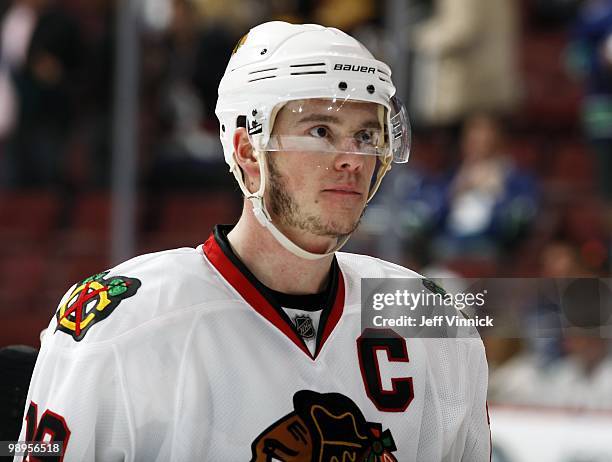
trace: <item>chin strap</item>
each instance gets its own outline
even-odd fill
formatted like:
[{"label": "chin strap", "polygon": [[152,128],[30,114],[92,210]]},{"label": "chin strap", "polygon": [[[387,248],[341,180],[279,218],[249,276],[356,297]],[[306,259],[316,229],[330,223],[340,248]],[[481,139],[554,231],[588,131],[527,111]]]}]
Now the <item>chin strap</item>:
[{"label": "chin strap", "polygon": [[[274,225],[270,216],[265,206],[264,199],[265,186],[267,177],[267,169],[265,163],[264,152],[259,151],[255,153],[259,159],[260,185],[259,189],[255,193],[250,192],[244,183],[242,172],[235,161],[230,169],[234,175],[241,189],[245,196],[252,204],[254,216],[261,225],[269,230],[272,235],[286,250],[299,257],[309,260],[317,260],[332,255],[346,244],[352,234],[349,234],[341,238],[338,243],[325,253],[315,253],[307,251],[296,244],[286,236]],[[380,185],[382,178],[391,167],[391,159],[381,164],[381,170],[378,172],[377,179],[371,190],[368,199],[368,203]]]},{"label": "chin strap", "polygon": [[279,243],[287,250],[299,257],[309,260],[317,260],[333,254],[345,244],[350,236],[343,237],[330,251],[323,253],[315,253],[307,251],[296,244],[286,236],[274,225],[269,217],[262,200],[258,198],[249,198],[253,205],[253,211],[260,224],[268,229],[268,230]]}]

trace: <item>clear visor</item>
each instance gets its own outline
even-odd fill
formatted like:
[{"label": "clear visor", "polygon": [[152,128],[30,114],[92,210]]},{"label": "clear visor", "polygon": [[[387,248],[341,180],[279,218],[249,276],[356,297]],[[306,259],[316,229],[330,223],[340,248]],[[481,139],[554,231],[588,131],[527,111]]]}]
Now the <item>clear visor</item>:
[{"label": "clear visor", "polygon": [[378,156],[385,158],[392,157],[397,162],[405,162],[408,156],[410,139],[410,128],[408,124],[405,110],[400,102],[397,106],[392,104],[392,113],[383,105],[377,103],[339,99],[303,99],[286,102],[272,110],[272,132],[267,140],[261,136],[251,136],[251,143],[260,151],[292,151],[322,153],[343,153]]},{"label": "clear visor", "polygon": [[390,121],[390,127],[389,132],[391,137],[390,142],[393,157],[393,161],[397,163],[406,163],[409,157],[411,146],[412,137],[411,128],[407,111],[404,105],[400,99],[394,96],[390,101],[391,106]]}]

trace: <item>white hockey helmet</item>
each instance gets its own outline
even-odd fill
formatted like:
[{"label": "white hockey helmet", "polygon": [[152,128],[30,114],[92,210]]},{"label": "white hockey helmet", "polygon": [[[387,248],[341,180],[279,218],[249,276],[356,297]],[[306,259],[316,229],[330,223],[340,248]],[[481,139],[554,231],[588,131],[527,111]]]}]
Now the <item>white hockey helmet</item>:
[{"label": "white hockey helmet", "polygon": [[234,157],[233,135],[237,127],[245,126],[255,151],[285,150],[276,147],[272,134],[275,115],[287,102],[310,99],[326,99],[341,107],[343,101],[376,103],[384,110],[380,112],[382,139],[374,149],[364,153],[377,155],[381,164],[372,183],[367,201],[372,198],[392,162],[405,163],[409,158],[411,135],[406,109],[396,97],[390,69],[386,64],[376,59],[361,43],[342,31],[313,24],[296,25],[274,20],[255,27],[239,41],[234,50],[220,84],[216,113],[220,123],[220,137],[224,151],[224,157],[244,194],[252,202],[255,215],[261,224],[269,229],[281,244],[296,255],[309,259],[317,259],[335,252],[348,240],[348,235],[326,253],[316,254],[300,248],[280,232],[272,222],[263,200],[265,183],[265,162],[260,162],[261,182],[260,189],[253,193],[246,188],[243,177]]}]

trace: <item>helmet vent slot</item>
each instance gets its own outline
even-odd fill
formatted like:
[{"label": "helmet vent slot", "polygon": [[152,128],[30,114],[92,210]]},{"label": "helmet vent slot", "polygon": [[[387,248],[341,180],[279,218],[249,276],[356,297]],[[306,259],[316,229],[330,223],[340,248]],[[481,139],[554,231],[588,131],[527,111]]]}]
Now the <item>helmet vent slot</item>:
[{"label": "helmet vent slot", "polygon": [[319,66],[323,66],[326,64],[324,63],[303,63],[305,64],[300,64],[290,65],[290,67],[300,67]]},{"label": "helmet vent slot", "polygon": [[249,84],[251,82],[253,82],[266,79],[274,78],[278,77],[275,75],[271,75],[269,76],[265,76],[252,79],[248,80]]},{"label": "helmet vent slot", "polygon": [[249,76],[250,75],[262,72],[277,70],[279,68],[275,67],[273,68],[269,68],[261,69],[249,72]]},{"label": "helmet vent slot", "polygon": [[384,82],[391,83],[390,80],[390,74],[384,71],[379,68],[377,68],[379,80],[383,81]]},{"label": "helmet vent slot", "polygon": [[[324,70],[299,70],[301,71],[291,72],[290,75],[302,75],[323,74],[328,73]],[[297,68],[318,67],[327,65],[323,62],[316,63],[309,63],[295,64],[288,66],[291,68]]]},{"label": "helmet vent slot", "polygon": [[325,74],[328,72],[324,71],[305,71],[301,72],[293,72],[289,75],[303,75],[320,74]]}]

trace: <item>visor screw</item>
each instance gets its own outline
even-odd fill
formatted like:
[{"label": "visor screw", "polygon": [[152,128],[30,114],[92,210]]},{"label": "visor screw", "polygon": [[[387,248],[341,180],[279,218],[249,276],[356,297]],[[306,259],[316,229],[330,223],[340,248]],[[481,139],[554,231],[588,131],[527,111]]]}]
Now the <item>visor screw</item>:
[{"label": "visor screw", "polygon": [[339,83],[338,88],[343,91],[345,91],[347,88],[347,83],[343,81]]},{"label": "visor screw", "polygon": [[221,127],[221,129],[224,133],[225,131],[225,127],[224,123]]},{"label": "visor screw", "polygon": [[373,94],[375,91],[375,87],[372,85],[368,85],[366,89],[367,89],[368,93]]},{"label": "visor screw", "polygon": [[252,111],[252,116],[256,116],[257,115],[257,111],[258,110],[254,109]]},{"label": "visor screw", "polygon": [[266,54],[268,50],[266,49],[268,48],[264,48],[260,53],[262,55]]}]

